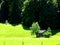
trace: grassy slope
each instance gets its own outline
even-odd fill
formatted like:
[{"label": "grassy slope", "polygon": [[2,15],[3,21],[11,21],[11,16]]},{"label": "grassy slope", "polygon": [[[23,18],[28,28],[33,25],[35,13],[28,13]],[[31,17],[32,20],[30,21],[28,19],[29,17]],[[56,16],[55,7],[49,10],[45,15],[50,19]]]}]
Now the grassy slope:
[{"label": "grassy slope", "polygon": [[[9,24],[1,24],[0,22],[0,37],[32,37],[31,32],[30,30],[23,29],[23,26],[21,24],[16,26],[13,26]],[[52,37],[52,38],[56,37],[60,37],[60,32],[59,32],[55,35],[50,37]]]},{"label": "grassy slope", "polygon": [[21,25],[13,26],[9,24],[0,24],[0,37],[31,37],[31,34],[29,30],[27,30],[23,29],[23,26]]},{"label": "grassy slope", "polygon": [[50,37],[51,38],[41,38],[43,37],[39,38],[31,38],[36,36],[31,36],[31,34],[30,30],[27,30],[23,29],[22,25],[13,26],[9,24],[0,24],[0,45],[38,45],[36,44],[41,45],[60,45],[60,38],[59,40],[60,36],[60,32],[55,35]]},{"label": "grassy slope", "polygon": [[[11,24],[0,24],[0,45],[60,45],[60,32],[55,35],[50,37],[51,38],[32,38],[30,37],[34,37],[36,36],[31,36],[31,34],[29,30],[27,30],[23,29],[22,25],[14,26],[9,25]],[[56,0],[53,0],[54,3],[56,3]],[[29,1],[25,0],[27,1],[25,3]]]}]

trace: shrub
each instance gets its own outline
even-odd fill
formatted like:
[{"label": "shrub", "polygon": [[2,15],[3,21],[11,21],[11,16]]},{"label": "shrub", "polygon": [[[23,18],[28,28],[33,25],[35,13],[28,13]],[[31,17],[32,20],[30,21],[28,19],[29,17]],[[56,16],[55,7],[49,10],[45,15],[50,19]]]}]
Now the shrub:
[{"label": "shrub", "polygon": [[38,22],[34,22],[30,28],[31,30],[31,34],[35,34],[40,30],[40,26],[39,26]]},{"label": "shrub", "polygon": [[48,26],[48,28],[46,32],[45,31],[43,35],[46,37],[50,37],[52,34],[51,30]]}]

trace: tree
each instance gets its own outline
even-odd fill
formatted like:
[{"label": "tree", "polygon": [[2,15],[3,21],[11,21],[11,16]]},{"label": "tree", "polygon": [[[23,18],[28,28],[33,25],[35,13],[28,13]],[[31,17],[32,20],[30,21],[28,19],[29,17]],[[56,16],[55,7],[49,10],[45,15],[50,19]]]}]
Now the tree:
[{"label": "tree", "polygon": [[[8,18],[9,9],[8,2],[7,0],[2,0],[3,3],[1,4],[0,16],[0,22],[5,23],[5,22]],[[3,2],[3,1],[4,1],[5,2]]]},{"label": "tree", "polygon": [[12,0],[11,2],[10,0],[10,5],[9,12],[10,10],[9,19],[8,20],[10,24],[17,24],[21,23],[22,19],[22,15],[21,15],[23,3],[24,0]]},{"label": "tree", "polygon": [[35,34],[40,30],[40,26],[39,26],[38,22],[35,22],[35,24],[34,22],[30,28],[31,30],[31,34]]},{"label": "tree", "polygon": [[34,22],[30,28],[31,30],[31,34],[34,35],[35,34],[37,38],[41,36],[39,32],[40,32],[40,27],[38,23],[39,22]]},{"label": "tree", "polygon": [[41,29],[47,29],[49,27],[52,29],[56,29],[57,16],[57,9],[53,3],[52,0],[41,0],[41,12],[39,24],[40,24]]},{"label": "tree", "polygon": [[58,15],[57,20],[57,29],[60,29],[60,0],[57,0],[58,7],[57,14]]},{"label": "tree", "polygon": [[29,0],[29,1],[26,6],[24,11],[23,12],[23,25],[28,26],[26,27],[30,27],[31,26],[33,22],[37,22],[39,20],[40,8],[40,0],[39,1],[37,0]]},{"label": "tree", "polygon": [[49,27],[52,29],[56,29],[57,16],[57,8],[54,4],[52,0],[29,0],[29,2],[27,4],[23,13],[23,24],[26,26],[30,27],[33,21],[34,22],[39,22],[39,24],[42,30],[43,29],[47,29]]}]

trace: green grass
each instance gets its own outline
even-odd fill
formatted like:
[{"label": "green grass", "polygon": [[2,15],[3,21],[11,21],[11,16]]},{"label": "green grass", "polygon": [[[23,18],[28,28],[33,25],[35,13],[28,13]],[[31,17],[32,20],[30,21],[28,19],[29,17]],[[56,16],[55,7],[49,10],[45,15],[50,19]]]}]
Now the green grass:
[{"label": "green grass", "polygon": [[31,32],[32,31],[28,30],[23,29],[23,26],[21,25],[13,26],[9,24],[0,24],[0,37],[31,37]]},{"label": "green grass", "polygon": [[58,39],[46,38],[21,38],[12,37],[8,38],[0,38],[0,45],[60,45],[60,40]]},{"label": "green grass", "polygon": [[22,25],[21,24],[16,26],[12,26],[12,25],[5,23],[7,24],[4,24],[0,23],[0,45],[60,45],[60,32],[57,33],[49,38],[42,38],[44,37],[39,38],[35,38],[35,35],[31,35],[31,31],[29,30],[24,29]]}]

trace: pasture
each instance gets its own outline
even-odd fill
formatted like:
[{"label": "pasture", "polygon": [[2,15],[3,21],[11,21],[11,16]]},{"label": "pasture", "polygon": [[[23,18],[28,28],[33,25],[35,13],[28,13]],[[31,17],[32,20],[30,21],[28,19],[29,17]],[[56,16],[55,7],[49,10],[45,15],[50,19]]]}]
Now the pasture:
[{"label": "pasture", "polygon": [[57,33],[49,38],[39,37],[41,38],[35,38],[35,35],[31,35],[31,31],[29,30],[23,29],[23,26],[21,24],[16,26],[13,26],[9,24],[4,24],[0,23],[0,45],[60,45],[60,32]]},{"label": "pasture", "polygon": [[26,38],[14,37],[8,37],[6,38],[0,38],[0,45],[60,45],[60,40],[59,39],[49,38]]}]

